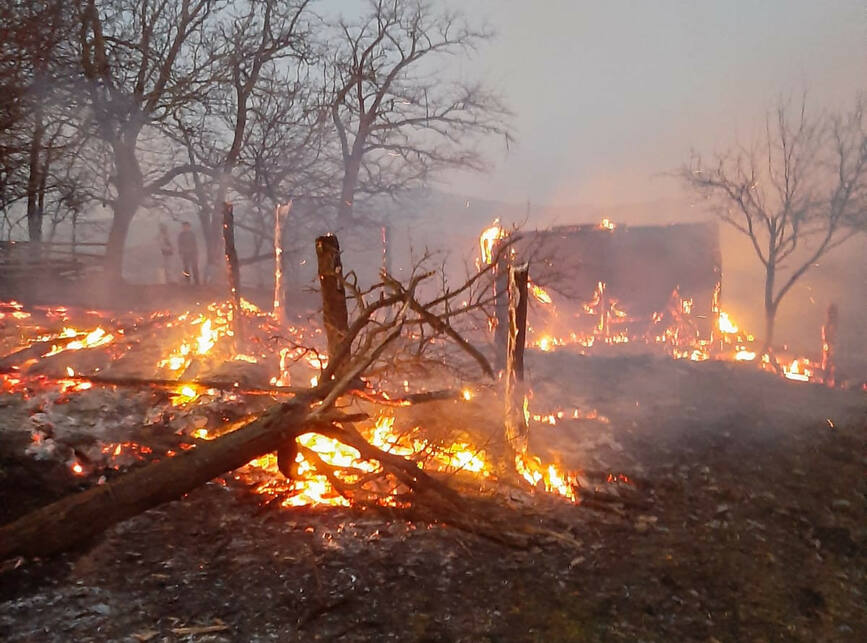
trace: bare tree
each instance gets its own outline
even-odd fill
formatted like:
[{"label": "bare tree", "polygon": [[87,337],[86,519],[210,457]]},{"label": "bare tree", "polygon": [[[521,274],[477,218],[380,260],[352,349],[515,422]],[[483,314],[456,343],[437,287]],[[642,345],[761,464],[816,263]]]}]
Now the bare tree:
[{"label": "bare tree", "polygon": [[496,95],[481,84],[447,80],[443,77],[441,65],[451,56],[469,53],[492,36],[491,32],[473,27],[459,14],[435,11],[425,0],[371,0],[368,13],[357,23],[337,23],[337,42],[328,71],[330,93],[327,103],[337,136],[342,177],[337,213],[339,225],[351,223],[356,194],[389,194],[421,184],[434,172],[447,168],[483,169],[485,164],[474,144],[482,135],[503,135],[509,142],[508,111]]},{"label": "bare tree", "polygon": [[[28,238],[32,241],[42,240],[42,222],[49,200],[61,198],[69,191],[58,186],[58,174],[68,175],[66,148],[82,139],[77,124],[77,102],[69,99],[71,51],[66,35],[74,23],[74,12],[61,0],[36,0],[32,2],[11,2],[0,8],[0,87],[0,165],[3,169],[0,208],[6,209],[19,201],[26,201],[26,211],[21,219],[26,219]],[[59,160],[62,167],[55,168]]]},{"label": "bare tree", "polygon": [[823,256],[865,228],[867,220],[867,124],[864,113],[865,101],[861,95],[850,113],[812,116],[808,112],[805,98],[795,109],[788,101],[781,101],[767,121],[763,136],[749,148],[740,147],[734,152],[716,155],[712,165],[705,165],[697,154],[680,172],[683,181],[709,202],[716,216],[748,237],[764,269],[765,349],[772,347],[776,314],[781,301],[797,281]]},{"label": "bare tree", "polygon": [[209,203],[202,203],[199,214],[207,242],[209,264],[216,264],[220,257],[219,244],[223,204],[227,199],[236,169],[241,162],[255,120],[269,117],[262,107],[268,103],[277,83],[307,56],[308,28],[302,21],[311,0],[249,0],[233,9],[238,16],[218,28],[214,58],[220,61],[218,83],[213,89],[209,107],[215,119],[204,118],[202,157],[213,165],[215,179],[210,191],[214,194]]},{"label": "bare tree", "polygon": [[79,41],[81,64],[96,133],[105,144],[105,152],[111,164],[111,189],[106,201],[112,206],[113,218],[108,238],[106,270],[120,277],[124,247],[130,224],[138,209],[179,176],[195,169],[173,149],[166,150],[168,140],[160,135],[160,128],[171,126],[171,117],[177,108],[205,98],[215,61],[207,55],[206,38],[221,3],[217,0],[80,0]]}]

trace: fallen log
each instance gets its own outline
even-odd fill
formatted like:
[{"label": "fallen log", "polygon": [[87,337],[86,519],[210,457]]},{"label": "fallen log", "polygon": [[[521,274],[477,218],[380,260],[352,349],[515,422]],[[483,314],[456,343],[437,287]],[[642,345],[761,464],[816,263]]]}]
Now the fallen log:
[{"label": "fallen log", "polygon": [[122,477],[52,503],[0,528],[0,561],[15,556],[45,556],[65,550],[91,538],[113,525],[159,505],[179,498],[223,473],[239,468],[260,455],[273,451],[298,435],[313,428],[327,429],[331,423],[317,410],[310,410],[311,396],[307,396],[274,407],[243,427],[213,441],[201,443],[194,449],[136,470]]}]

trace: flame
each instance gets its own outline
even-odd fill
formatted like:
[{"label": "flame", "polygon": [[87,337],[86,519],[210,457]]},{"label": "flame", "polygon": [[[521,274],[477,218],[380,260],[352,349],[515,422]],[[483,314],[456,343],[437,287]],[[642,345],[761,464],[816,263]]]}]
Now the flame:
[{"label": "flame", "polygon": [[598,226],[598,229],[603,230],[613,230],[617,227],[611,220],[607,218],[603,218]]},{"label": "flame", "polygon": [[552,303],[552,299],[549,293],[543,288],[534,283],[530,283],[530,289],[532,294],[539,302],[547,305]]},{"label": "flame", "polygon": [[80,332],[72,328],[66,327],[61,331],[59,338],[79,337],[83,335],[82,339],[78,339],[62,344],[57,344],[53,345],[50,351],[42,356],[47,357],[69,350],[80,350],[86,348],[92,348],[104,345],[109,343],[114,340],[114,335],[105,331],[101,326],[88,333]]},{"label": "flame", "polygon": [[575,477],[564,472],[553,463],[545,467],[539,458],[520,454],[515,456],[515,466],[518,473],[530,484],[534,487],[542,486],[546,492],[559,495],[573,502],[579,502],[577,490],[579,486]]},{"label": "flame", "polygon": [[731,319],[727,312],[720,311],[718,315],[717,324],[718,328],[722,333],[733,334],[738,333],[739,328]]},{"label": "flame", "polygon": [[808,360],[804,359],[794,359],[789,366],[784,365],[782,369],[785,377],[792,380],[809,382],[813,374],[813,371]]},{"label": "flame", "polygon": [[[273,453],[256,459],[248,464],[248,468],[269,474],[268,479],[256,488],[259,493],[272,496],[286,495],[281,504],[288,507],[315,505],[348,506],[350,501],[339,493],[325,475],[316,472],[303,455],[305,449],[313,452],[327,465],[339,470],[334,473],[343,483],[356,484],[362,476],[382,471],[378,463],[363,459],[358,451],[336,439],[309,432],[296,438],[300,449],[295,461],[295,477],[290,481],[283,480],[277,468],[277,458]],[[492,470],[483,452],[462,441],[456,441],[445,446],[434,445],[421,436],[418,427],[402,433],[395,430],[393,416],[383,415],[363,433],[370,444],[388,453],[417,460],[420,468],[446,472],[466,471],[484,477],[490,476]],[[379,499],[383,504],[394,505],[395,499],[388,494]]]},{"label": "flame", "polygon": [[479,239],[480,244],[481,258],[484,264],[488,265],[492,263],[493,259],[494,246],[496,241],[505,237],[505,233],[500,224],[499,219],[495,219],[493,224],[482,232]]}]

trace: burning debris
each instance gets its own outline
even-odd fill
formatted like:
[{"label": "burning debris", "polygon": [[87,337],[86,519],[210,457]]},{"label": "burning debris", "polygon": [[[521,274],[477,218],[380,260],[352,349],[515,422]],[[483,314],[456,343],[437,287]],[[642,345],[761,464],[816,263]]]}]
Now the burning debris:
[{"label": "burning debris", "polygon": [[[528,344],[545,352],[570,348],[582,354],[645,351],[693,361],[715,360],[754,362],[758,367],[796,381],[833,382],[833,359],[828,360],[830,342],[824,336],[834,337],[835,320],[824,326],[822,359],[813,359],[776,349],[772,355],[752,334],[741,330],[728,313],[720,307],[721,273],[715,226],[687,225],[647,228],[618,227],[606,218],[598,226],[572,226],[522,234],[517,244],[524,254],[537,255],[548,273],[545,285],[530,284],[535,305],[528,333]],[[506,237],[498,221],[480,236],[483,264],[494,240]],[[587,281],[596,279],[591,290]]]},{"label": "burning debris", "polygon": [[[328,505],[399,509],[429,520],[442,521],[500,540],[526,539],[514,525],[504,531],[502,491],[517,482],[579,504],[583,478],[527,452],[527,431],[532,415],[522,367],[528,279],[526,267],[511,288],[510,318],[506,426],[489,420],[478,425],[436,426],[403,419],[400,410],[424,403],[447,405],[458,418],[457,406],[496,406],[496,386],[467,375],[471,363],[492,376],[487,358],[464,337],[494,302],[496,291],[489,286],[502,256],[512,252],[510,241],[496,231],[492,257],[460,288],[438,293],[425,285],[433,273],[419,268],[405,284],[384,273],[382,282],[364,290],[342,272],[335,238],[318,239],[325,331],[288,323],[242,299],[179,312],[162,311],[146,317],[100,315],[98,327],[77,326],[95,313],[65,308],[61,320],[9,303],[20,343],[4,359],[3,388],[24,398],[39,398],[44,409],[31,417],[34,454],[64,458],[73,474],[97,481],[97,486],[3,528],[4,553],[52,551],[227,472],[269,501],[287,507]],[[65,432],[64,419],[53,409],[93,395],[123,397],[130,388],[138,392],[128,400],[135,408],[110,436],[106,418],[98,415],[86,429],[91,447],[82,448],[80,434]],[[430,387],[443,380],[456,384],[444,394]],[[569,418],[597,418],[598,414],[575,409]],[[544,414],[549,425],[566,416],[566,411]],[[393,392],[394,382],[412,371],[416,374],[403,380],[403,392]],[[310,388],[289,386],[289,382],[310,380]],[[71,503],[78,508],[70,515],[59,506]],[[350,406],[334,406],[340,399],[355,400]],[[132,465],[130,474],[109,474]],[[468,512],[457,507],[468,501],[474,508]],[[347,302],[353,303],[354,315],[349,320]],[[472,500],[460,493],[471,489]]]}]

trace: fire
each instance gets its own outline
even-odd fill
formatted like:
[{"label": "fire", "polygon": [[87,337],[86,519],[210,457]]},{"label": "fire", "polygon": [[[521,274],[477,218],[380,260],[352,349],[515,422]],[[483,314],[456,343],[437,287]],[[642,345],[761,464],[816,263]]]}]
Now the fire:
[{"label": "fire", "polygon": [[491,264],[493,260],[494,246],[496,241],[505,237],[505,233],[500,224],[499,219],[495,219],[493,224],[482,232],[479,239],[480,245],[481,257],[484,264]]},{"label": "fire", "polygon": [[113,341],[114,335],[105,331],[101,326],[88,333],[80,332],[72,328],[64,328],[58,338],[78,337],[83,335],[82,339],[78,339],[62,344],[53,345],[50,351],[43,356],[46,357],[60,353],[67,350],[80,350],[86,348],[92,348],[104,345]]},{"label": "fire", "polygon": [[545,467],[539,458],[520,454],[515,456],[515,466],[517,471],[530,484],[534,487],[542,486],[546,492],[559,495],[573,502],[579,502],[577,490],[579,486],[576,479],[572,476],[564,472],[555,465],[551,464]]},{"label": "fire", "polygon": [[530,283],[530,289],[532,294],[539,302],[547,305],[552,303],[552,298],[548,292],[543,288],[534,283]]},{"label": "fire", "polygon": [[804,359],[794,359],[789,366],[784,365],[782,369],[785,377],[792,380],[809,382],[813,375],[813,371],[808,360]]},{"label": "fire", "polygon": [[722,333],[733,334],[738,333],[739,328],[731,319],[727,312],[720,311],[718,315],[717,324],[718,328]]},{"label": "fire", "polygon": [[208,319],[202,324],[200,333],[196,340],[197,346],[197,354],[207,354],[216,343],[218,337],[216,332],[212,330],[212,323],[210,319]]},{"label": "fire", "polygon": [[754,361],[757,355],[756,352],[743,349],[739,349],[735,354],[735,361]]},{"label": "fire", "polygon": [[[326,476],[315,471],[313,466],[304,456],[305,450],[312,452],[328,466],[342,471],[335,473],[340,482],[350,485],[358,483],[363,476],[381,471],[377,463],[363,459],[358,451],[336,439],[309,432],[298,437],[299,452],[295,459],[296,476],[290,481],[284,480],[278,470],[276,455],[270,454],[256,459],[247,464],[250,469],[269,474],[268,479],[256,488],[258,494],[286,496],[280,503],[288,507],[315,505],[348,506],[350,501],[338,491]],[[383,414],[363,435],[374,446],[388,453],[417,460],[419,468],[447,473],[465,471],[484,477],[491,475],[492,468],[486,459],[484,451],[473,447],[466,442],[456,441],[445,446],[435,445],[423,437],[418,427],[406,432],[395,431],[393,416]],[[395,501],[389,492],[379,498],[382,504],[393,505]]]},{"label": "fire", "polygon": [[598,226],[598,229],[603,230],[614,230],[617,226],[609,219],[604,217]]}]

